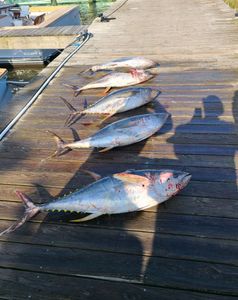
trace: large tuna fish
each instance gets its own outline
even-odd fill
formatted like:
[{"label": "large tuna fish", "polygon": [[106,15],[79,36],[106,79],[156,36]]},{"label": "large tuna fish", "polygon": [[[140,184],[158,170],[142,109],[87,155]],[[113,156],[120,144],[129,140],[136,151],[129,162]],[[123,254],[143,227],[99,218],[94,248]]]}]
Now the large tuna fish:
[{"label": "large tuna fish", "polygon": [[150,59],[143,57],[137,56],[135,57],[127,57],[121,58],[98,65],[93,66],[89,69],[86,71],[91,71],[93,72],[105,70],[114,70],[119,68],[123,68],[142,69],[147,69],[157,67],[160,65],[158,63]]},{"label": "large tuna fish", "polygon": [[27,196],[20,192],[16,192],[23,202],[26,208],[25,213],[21,220],[11,226],[7,229],[0,233],[0,236],[7,233],[14,231],[39,212],[48,211],[67,211],[88,213],[89,215],[78,220],[73,220],[76,222],[88,221],[105,214],[117,214],[143,210],[149,208],[167,200],[172,196],[176,194],[187,185],[192,176],[188,173],[179,171],[167,170],[132,170],[106,177],[95,182],[82,189],[60,198],[45,204],[37,205],[33,204]]},{"label": "large tuna fish", "polygon": [[66,84],[64,85],[72,87],[75,90],[74,95],[77,96],[81,91],[89,89],[104,88],[106,88],[105,93],[109,91],[112,87],[124,87],[138,84],[146,81],[154,77],[155,75],[148,71],[133,69],[129,72],[112,72],[95,81],[91,82],[80,88]]},{"label": "large tuna fish", "polygon": [[88,114],[99,114],[108,115],[105,119],[110,117],[117,113],[128,111],[141,106],[155,99],[161,92],[156,89],[149,88],[143,87],[131,87],[129,88],[121,89],[111,93],[104,97],[100,99],[96,102],[82,111],[78,111],[70,104],[65,99],[61,97],[65,103],[72,112],[66,121],[65,125],[71,125],[82,116]]},{"label": "large tuna fish", "polygon": [[101,152],[107,151],[115,147],[128,145],[136,143],[145,139],[149,137],[159,130],[162,127],[169,115],[168,113],[152,113],[150,114],[138,115],[120,120],[108,125],[97,132],[90,137],[82,140],[69,143],[65,143],[61,138],[54,133],[50,131],[49,132],[53,134],[56,140],[57,144],[57,148],[56,152],[52,156],[52,157],[61,155],[73,149],[90,148],[105,148]]}]

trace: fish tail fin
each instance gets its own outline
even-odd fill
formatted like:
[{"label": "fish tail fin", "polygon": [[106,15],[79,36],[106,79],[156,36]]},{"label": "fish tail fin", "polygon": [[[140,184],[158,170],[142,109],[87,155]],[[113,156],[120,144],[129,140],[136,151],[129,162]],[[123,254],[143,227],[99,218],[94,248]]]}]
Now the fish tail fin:
[{"label": "fish tail fin", "polygon": [[1,232],[0,231],[0,236],[14,231],[18,228],[22,226],[25,222],[32,218],[40,211],[40,207],[33,204],[33,203],[30,198],[23,193],[19,191],[16,191],[17,196],[21,199],[25,207],[25,211],[22,218],[15,223],[13,224],[5,230]]},{"label": "fish tail fin", "polygon": [[57,150],[50,156],[51,158],[55,157],[60,156],[72,150],[71,148],[67,146],[67,145],[62,138],[61,139],[58,135],[51,131],[46,131],[51,134],[52,134],[56,142],[57,148]]},{"label": "fish tail fin", "polygon": [[72,107],[74,106],[68,102],[64,97],[60,97],[65,104],[69,109],[70,111],[75,112],[77,111],[76,108]]},{"label": "fish tail fin", "polygon": [[74,85],[67,84],[63,84],[64,86],[69,87],[74,90],[74,95],[75,97],[78,96],[81,91],[81,89]]},{"label": "fish tail fin", "polygon": [[71,112],[67,118],[65,122],[64,126],[71,126],[73,124],[85,114],[82,112],[78,112],[65,98],[61,97],[60,97]]},{"label": "fish tail fin", "polygon": [[82,112],[73,112],[72,114],[71,112],[66,120],[64,125],[66,126],[70,126],[74,124],[76,122],[83,116],[86,114]]}]

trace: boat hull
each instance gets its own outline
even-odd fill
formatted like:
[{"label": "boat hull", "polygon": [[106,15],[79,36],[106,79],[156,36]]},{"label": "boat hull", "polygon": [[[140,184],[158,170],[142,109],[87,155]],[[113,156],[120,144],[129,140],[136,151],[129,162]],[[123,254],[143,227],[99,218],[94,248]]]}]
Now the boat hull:
[{"label": "boat hull", "polygon": [[[11,47],[4,48],[0,49],[0,64],[20,65],[25,64],[23,65],[28,65],[43,64],[49,61],[59,53],[59,49],[31,49],[27,47],[27,43],[23,38],[23,43],[26,49],[11,49]],[[80,17],[79,10],[77,6],[73,6],[68,8],[56,10],[42,23],[36,27],[42,28],[64,26],[71,26],[80,25]],[[27,26],[21,26],[22,30],[27,29]],[[1,27],[2,30],[7,27]],[[10,36],[11,40],[13,38]],[[51,42],[50,46],[53,44]],[[4,37],[5,39],[8,37]]]},{"label": "boat hull", "polygon": [[6,94],[7,88],[7,71],[6,73],[5,69],[0,69],[0,102],[2,101],[5,94]]},{"label": "boat hull", "polygon": [[60,52],[56,49],[21,49],[15,50],[11,49],[11,50],[0,49],[0,64],[12,65],[16,66],[17,65],[42,65],[47,62],[51,60],[53,56],[57,55]]}]

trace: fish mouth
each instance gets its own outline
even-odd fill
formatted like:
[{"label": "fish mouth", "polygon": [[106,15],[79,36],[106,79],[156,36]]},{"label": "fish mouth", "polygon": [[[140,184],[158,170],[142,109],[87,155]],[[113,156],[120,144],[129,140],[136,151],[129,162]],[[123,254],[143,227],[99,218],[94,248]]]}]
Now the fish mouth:
[{"label": "fish mouth", "polygon": [[189,173],[184,173],[181,177],[181,183],[182,187],[185,187],[191,179],[192,175]]},{"label": "fish mouth", "polygon": [[151,97],[154,99],[156,99],[162,92],[161,91],[156,89],[152,89],[151,93]]}]

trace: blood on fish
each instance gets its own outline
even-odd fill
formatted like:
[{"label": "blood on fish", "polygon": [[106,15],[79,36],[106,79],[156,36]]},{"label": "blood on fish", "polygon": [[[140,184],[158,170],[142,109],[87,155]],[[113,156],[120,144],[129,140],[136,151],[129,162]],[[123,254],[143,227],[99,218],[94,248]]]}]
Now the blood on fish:
[{"label": "blood on fish", "polygon": [[172,196],[176,194],[187,185],[191,178],[190,174],[182,171],[164,170],[154,170],[147,169],[145,170],[128,170],[121,173],[117,173],[100,179],[86,187],[71,194],[40,205],[34,204],[28,196],[18,191],[17,194],[22,201],[25,207],[25,211],[23,215],[20,219],[5,230],[0,232],[0,236],[14,231],[20,227],[26,222],[31,219],[37,214],[44,211],[66,211],[87,213],[88,215],[78,220],[74,220],[74,222],[82,222],[91,220],[105,214],[115,214],[143,210],[154,206],[167,200]]}]

